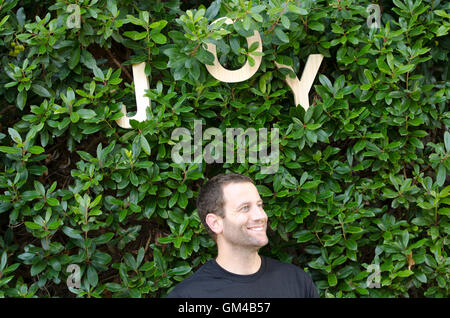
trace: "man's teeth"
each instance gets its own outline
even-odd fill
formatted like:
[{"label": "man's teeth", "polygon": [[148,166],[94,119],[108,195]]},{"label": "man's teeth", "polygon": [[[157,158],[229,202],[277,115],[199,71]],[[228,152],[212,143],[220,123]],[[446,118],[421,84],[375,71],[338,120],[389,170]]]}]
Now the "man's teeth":
[{"label": "man's teeth", "polygon": [[249,230],[257,231],[261,231],[265,228],[261,227],[256,227],[254,228],[249,228]]}]

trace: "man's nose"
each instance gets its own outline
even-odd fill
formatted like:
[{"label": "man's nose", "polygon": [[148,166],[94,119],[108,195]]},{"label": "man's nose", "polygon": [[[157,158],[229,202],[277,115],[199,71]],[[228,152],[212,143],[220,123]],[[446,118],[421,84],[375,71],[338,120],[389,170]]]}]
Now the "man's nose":
[{"label": "man's nose", "polygon": [[267,215],[264,210],[264,209],[258,206],[256,206],[253,210],[253,211],[252,215],[254,220],[263,220],[267,219]]}]

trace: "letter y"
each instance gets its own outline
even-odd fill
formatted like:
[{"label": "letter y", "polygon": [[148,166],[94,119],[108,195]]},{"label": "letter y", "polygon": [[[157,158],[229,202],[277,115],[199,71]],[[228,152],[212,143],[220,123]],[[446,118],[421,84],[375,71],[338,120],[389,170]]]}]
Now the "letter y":
[{"label": "letter y", "polygon": [[[309,107],[309,99],[308,95],[313,83],[320,66],[323,59],[323,54],[313,54],[309,56],[301,77],[299,81],[298,77],[292,78],[288,75],[286,76],[285,80],[293,92],[294,96],[295,105],[297,106],[299,103],[306,111]],[[292,67],[283,64],[275,63],[278,68],[287,68],[294,71]]]}]

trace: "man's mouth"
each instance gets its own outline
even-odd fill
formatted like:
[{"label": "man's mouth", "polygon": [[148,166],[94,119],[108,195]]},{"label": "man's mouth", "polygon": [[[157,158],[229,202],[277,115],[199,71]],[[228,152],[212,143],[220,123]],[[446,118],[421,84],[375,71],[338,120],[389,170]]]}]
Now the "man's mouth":
[{"label": "man's mouth", "polygon": [[248,227],[247,229],[251,231],[257,232],[261,232],[265,230],[265,227],[263,226],[259,226],[257,227]]}]

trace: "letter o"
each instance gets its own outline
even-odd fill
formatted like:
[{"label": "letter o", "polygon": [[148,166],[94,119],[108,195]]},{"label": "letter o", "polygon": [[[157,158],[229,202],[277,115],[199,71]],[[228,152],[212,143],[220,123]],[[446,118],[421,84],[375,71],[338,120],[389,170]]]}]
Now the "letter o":
[{"label": "letter o", "polygon": [[[255,61],[255,66],[250,66],[248,59],[245,64],[241,68],[237,70],[230,70],[226,69],[222,66],[218,60],[217,56],[216,45],[211,43],[207,43],[207,47],[208,51],[214,55],[214,65],[209,65],[205,64],[206,68],[213,77],[220,81],[225,82],[232,83],[244,81],[252,77],[258,70],[262,60],[262,56],[258,56],[252,55],[252,57]],[[255,29],[254,35],[246,38],[249,47],[254,41],[259,43],[258,49],[257,47],[256,52],[262,52],[262,41],[259,32]],[[214,21],[211,25],[224,18],[226,24],[231,24],[234,22],[229,18],[223,17]]]}]

